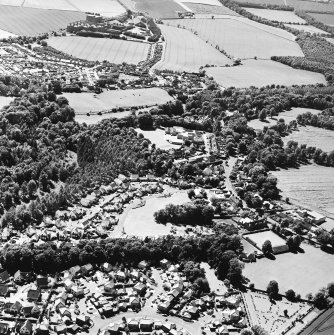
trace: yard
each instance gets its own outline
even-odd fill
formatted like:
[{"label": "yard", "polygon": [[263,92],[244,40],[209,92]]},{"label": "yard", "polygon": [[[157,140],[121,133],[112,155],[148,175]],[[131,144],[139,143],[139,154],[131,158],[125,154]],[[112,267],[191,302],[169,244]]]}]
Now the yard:
[{"label": "yard", "polygon": [[254,263],[246,263],[243,273],[245,277],[249,278],[251,282],[255,284],[255,288],[265,290],[270,280],[275,280],[278,282],[280,293],[284,294],[289,289],[293,289],[297,293],[301,294],[303,298],[309,293],[315,293],[324,286],[333,281],[334,265],[334,255],[328,254],[315,247],[305,244],[300,245],[305,252],[296,254],[287,253],[276,256],[276,260],[272,260],[265,258],[258,260]]},{"label": "yard", "polygon": [[[208,64],[213,65],[225,66],[227,64],[231,64],[231,61],[224,55],[190,31],[172,26],[160,25],[160,28],[165,38],[166,46],[161,61],[154,66],[155,69],[162,70],[167,69],[175,71],[198,72],[200,67]],[[175,20],[177,22],[184,20]]]},{"label": "yard", "polygon": [[214,46],[218,45],[222,49],[234,57],[244,59],[257,57],[269,59],[272,56],[303,56],[302,50],[294,40],[294,36],[286,31],[254,22],[247,19],[235,16],[229,16],[228,18],[220,19],[196,19],[166,20],[165,23],[171,25],[184,27],[188,30],[195,32],[203,41],[207,41]]},{"label": "yard", "polygon": [[283,64],[269,60],[244,60],[241,66],[221,68],[222,67],[214,67],[206,69],[207,76],[212,76],[217,82],[219,84],[224,87],[238,87],[243,88],[252,86],[261,87],[273,84],[289,86],[294,85],[304,85],[321,83],[326,85],[325,77],[321,74],[304,70],[295,69]]},{"label": "yard", "polygon": [[305,23],[305,20],[296,15],[293,11],[278,10],[274,10],[258,8],[244,8],[244,9],[253,14],[268,20],[272,21],[276,21],[286,23],[299,23],[301,24]]}]

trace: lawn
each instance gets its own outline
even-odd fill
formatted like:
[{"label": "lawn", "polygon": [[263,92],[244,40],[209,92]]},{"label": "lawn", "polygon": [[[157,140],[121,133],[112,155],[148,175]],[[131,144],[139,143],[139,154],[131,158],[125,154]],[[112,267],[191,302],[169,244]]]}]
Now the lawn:
[{"label": "lawn", "polygon": [[150,16],[154,18],[178,18],[177,12],[185,12],[184,8],[176,2],[172,0],[135,0],[135,7],[137,11],[146,13]]},{"label": "lawn", "polygon": [[330,26],[334,26],[334,14],[327,14],[311,13],[307,13],[316,19],[317,20],[325,24]]},{"label": "lawn", "polygon": [[272,56],[304,56],[301,49],[294,40],[294,36],[284,30],[264,25],[241,17],[229,16],[228,18],[222,19],[195,19],[169,20],[165,22],[175,26],[179,25],[197,33],[200,38],[205,41],[209,41],[214,46],[218,45],[222,49],[234,57],[244,59],[257,57],[269,59]]},{"label": "lawn", "polygon": [[221,68],[222,67],[208,68],[207,67],[206,72],[208,76],[212,76],[222,87],[230,87],[232,86],[242,88],[253,86],[260,87],[273,84],[289,86],[294,85],[304,85],[321,83],[326,85],[326,81],[323,75],[317,73],[304,70],[295,69],[283,64],[269,60],[244,60],[241,66]]},{"label": "lawn", "polygon": [[156,147],[164,150],[175,149],[179,148],[181,146],[169,143],[165,138],[165,134],[164,130],[160,129],[157,129],[153,131],[145,131],[140,129],[136,129],[137,132],[143,134],[145,138],[149,139],[152,143],[156,145]]},{"label": "lawn", "polygon": [[276,255],[276,260],[272,260],[265,258],[258,260],[254,263],[246,263],[243,273],[250,281],[254,283],[256,288],[265,290],[270,280],[277,280],[280,292],[284,294],[289,289],[293,289],[297,293],[304,297],[310,292],[314,293],[329,283],[333,281],[334,265],[334,256],[326,253],[317,248],[305,244],[301,245],[305,252],[296,254],[288,253]]},{"label": "lawn", "polygon": [[273,248],[281,246],[286,244],[285,240],[278,235],[274,233],[271,231],[265,231],[261,232],[244,235],[244,239],[246,237],[256,244],[259,249],[261,249],[265,241],[269,240],[271,243]]},{"label": "lawn", "polygon": [[239,16],[239,14],[224,6],[197,3],[189,2],[184,2],[185,5],[192,11],[197,14],[208,14],[216,16],[219,15],[230,15]]},{"label": "lawn", "polygon": [[305,20],[296,15],[295,13],[291,11],[277,10],[264,9],[256,8],[244,8],[244,9],[253,14],[268,20],[272,21],[276,21],[286,23],[305,23]]},{"label": "lawn", "polygon": [[322,30],[313,26],[309,25],[301,25],[289,24],[285,24],[285,26],[287,26],[291,28],[296,29],[300,31],[301,31],[313,34],[322,34],[331,35],[325,31]]},{"label": "lawn", "polygon": [[[188,30],[166,25],[160,25],[161,30],[166,42],[166,46],[161,61],[156,64],[154,68],[161,70],[166,69],[177,71],[194,72],[198,72],[200,67],[207,64],[224,66],[227,64],[231,64],[231,62],[228,58],[213,47],[206,43],[197,36]],[[178,22],[179,20],[174,20]]]},{"label": "lawn", "polygon": [[44,33],[58,30],[62,28],[66,28],[69,23],[72,22],[85,19],[85,14],[80,12],[70,11],[51,10],[9,6],[0,6],[0,29],[19,35],[32,36]]},{"label": "lawn", "polygon": [[78,58],[85,59],[92,61],[102,61],[106,60],[112,63],[119,64],[123,62],[134,64],[137,64],[141,61],[145,60],[147,56],[149,48],[149,44],[145,43],[115,39],[102,39],[89,37],[69,36],[64,37],[53,37],[47,40],[49,45],[56,49]]}]

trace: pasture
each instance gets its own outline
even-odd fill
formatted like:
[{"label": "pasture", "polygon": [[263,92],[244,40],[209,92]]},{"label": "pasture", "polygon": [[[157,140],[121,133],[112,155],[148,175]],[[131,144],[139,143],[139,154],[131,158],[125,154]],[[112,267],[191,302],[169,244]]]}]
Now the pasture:
[{"label": "pasture", "polygon": [[334,26],[334,14],[329,14],[311,13],[307,13],[316,19],[317,20],[325,24],[330,26]]},{"label": "pasture", "polygon": [[[334,168],[316,165],[302,165],[297,169],[292,169],[275,171],[271,172],[278,180],[278,187],[282,192],[282,198],[289,197],[291,202],[296,203],[334,218],[334,191],[333,193],[334,186],[333,169]],[[311,145],[307,141],[306,144]]]},{"label": "pasture", "polygon": [[304,85],[320,83],[326,84],[326,81],[323,75],[317,73],[304,70],[295,69],[283,64],[269,60],[247,60],[242,62],[243,65],[232,67],[220,68],[222,67],[211,68],[207,68],[206,72],[208,76],[212,76],[217,82],[220,85],[224,87],[236,87],[243,88],[252,86],[261,87],[272,84],[289,86],[294,85]]},{"label": "pasture", "polygon": [[225,6],[211,5],[198,3],[186,2],[184,4],[192,11],[196,14],[203,14],[214,15],[215,17],[218,15],[229,15],[238,16],[240,15]]},{"label": "pasture", "polygon": [[154,0],[135,0],[135,7],[137,11],[145,13],[154,18],[178,18],[177,12],[185,12],[185,9],[181,5],[176,2],[172,0],[162,0],[158,1]]},{"label": "pasture", "polygon": [[[275,280],[278,282],[280,293],[285,293],[288,289],[292,289],[297,293],[301,294],[303,298],[309,293],[315,293],[321,288],[333,281],[332,275],[334,272],[334,255],[328,254],[315,247],[302,243],[301,247],[305,253],[292,254],[288,253],[277,255],[275,260],[264,258],[260,259],[253,263],[246,263],[243,271],[243,275],[255,284],[255,288],[265,290],[270,280]],[[296,278],[301,278],[302,275],[302,280],[296,280]]]},{"label": "pasture", "polygon": [[165,23],[176,26],[179,25],[191,31],[196,32],[201,39],[205,41],[209,41],[213,46],[217,45],[231,55],[237,58],[246,59],[255,57],[268,59],[272,56],[303,56],[302,50],[294,40],[294,36],[286,31],[254,22],[244,18],[235,17],[235,16],[224,19],[196,19],[166,20]]},{"label": "pasture", "polygon": [[207,65],[205,64],[224,66],[232,63],[227,57],[211,46],[206,43],[197,36],[188,30],[166,25],[160,25],[161,30],[166,42],[166,46],[161,60],[153,68],[160,70],[166,69],[183,72],[198,72],[200,67]]},{"label": "pasture", "polygon": [[285,26],[301,31],[308,33],[315,34],[320,34],[331,35],[325,31],[310,25],[301,25],[289,24],[285,24]]},{"label": "pasture", "polygon": [[69,11],[51,10],[30,8],[9,6],[0,6],[0,29],[17,35],[32,36],[54,31],[64,28],[71,22],[85,19],[85,14],[79,12]]},{"label": "pasture", "polygon": [[48,44],[54,48],[75,57],[92,61],[102,61],[106,60],[112,63],[120,64],[124,62],[132,64],[137,64],[141,61],[145,60],[147,56],[149,48],[149,44],[145,43],[115,39],[102,39],[89,37],[69,36],[63,37],[53,37],[47,40]]},{"label": "pasture", "polygon": [[305,20],[296,15],[295,13],[291,11],[277,10],[264,9],[254,8],[244,8],[244,9],[253,14],[270,21],[275,21],[285,23],[301,23],[301,24],[305,23]]}]

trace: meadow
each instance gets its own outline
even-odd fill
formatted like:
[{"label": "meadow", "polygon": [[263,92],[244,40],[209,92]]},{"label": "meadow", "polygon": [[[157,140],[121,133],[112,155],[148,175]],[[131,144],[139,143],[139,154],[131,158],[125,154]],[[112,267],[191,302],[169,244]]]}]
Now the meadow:
[{"label": "meadow", "polygon": [[51,10],[9,6],[0,6],[0,29],[17,35],[32,36],[54,31],[64,28],[71,22],[85,19],[85,14],[80,12],[70,11]]},{"label": "meadow", "polygon": [[154,18],[178,18],[177,12],[185,12],[184,8],[176,2],[172,0],[158,0],[160,1],[152,0],[135,0],[135,7],[137,11],[145,13]]},{"label": "meadow", "polygon": [[295,69],[283,64],[269,60],[247,60],[242,62],[243,65],[234,67],[218,67],[205,69],[208,76],[212,76],[217,82],[219,84],[224,87],[236,87],[243,88],[253,86],[260,87],[273,84],[289,86],[294,85],[304,85],[321,83],[326,85],[326,81],[323,75],[317,73],[304,70]]},{"label": "meadow", "polygon": [[[305,253],[292,254],[288,253],[277,255],[275,260],[264,258],[260,259],[253,263],[246,263],[243,271],[243,275],[251,280],[249,281],[254,283],[256,288],[265,290],[270,280],[277,280],[280,292],[284,294],[288,289],[292,289],[304,298],[309,293],[315,293],[321,288],[333,281],[332,275],[334,272],[334,255],[328,254],[315,247],[303,243],[301,246]],[[295,280],[301,276],[303,280]]]},{"label": "meadow", "polygon": [[276,21],[286,23],[301,23],[301,24],[305,23],[305,20],[304,20],[291,11],[277,10],[264,9],[256,8],[244,8],[244,9],[253,14],[268,20],[272,21]]},{"label": "meadow", "polygon": [[124,62],[132,64],[137,64],[141,61],[145,60],[147,56],[149,48],[149,44],[140,42],[120,40],[118,39],[102,39],[89,37],[69,36],[64,37],[53,37],[47,40],[48,45],[56,49],[66,53],[72,56],[92,61],[102,61],[106,60],[112,63],[120,64],[120,63]]},{"label": "meadow", "polygon": [[197,19],[167,20],[164,22],[175,26],[179,25],[197,33],[199,37],[205,41],[209,41],[213,45],[217,45],[231,55],[237,58],[245,59],[257,57],[267,59],[274,55],[279,56],[303,56],[301,49],[294,40],[294,36],[286,31],[254,22],[247,19],[230,16],[228,19]]},{"label": "meadow", "polygon": [[320,34],[331,35],[325,31],[313,26],[309,25],[300,25],[290,24],[286,24],[284,25],[294,29],[308,33],[315,34]]},{"label": "meadow", "polygon": [[307,13],[316,19],[317,20],[325,24],[330,26],[334,26],[334,14],[329,14],[311,13]]},{"label": "meadow", "polygon": [[188,30],[166,25],[160,25],[161,30],[166,42],[166,46],[161,60],[153,67],[158,70],[167,69],[177,71],[198,72],[199,68],[207,64],[224,66],[232,63],[227,57],[211,46],[206,43],[197,36]]}]

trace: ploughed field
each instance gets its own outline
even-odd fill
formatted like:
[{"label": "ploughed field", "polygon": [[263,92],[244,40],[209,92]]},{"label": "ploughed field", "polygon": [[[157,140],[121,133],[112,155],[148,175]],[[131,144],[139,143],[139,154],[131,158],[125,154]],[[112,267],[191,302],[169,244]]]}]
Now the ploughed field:
[{"label": "ploughed field", "polygon": [[217,82],[219,84],[224,87],[239,87],[241,88],[253,86],[260,87],[273,84],[289,86],[294,85],[304,85],[321,83],[326,85],[325,77],[321,74],[304,70],[295,69],[283,64],[269,60],[244,60],[240,66],[232,67],[215,67],[206,69],[207,76],[212,76]]},{"label": "ploughed field", "polygon": [[102,39],[89,37],[69,36],[63,37],[53,37],[47,40],[48,45],[58,50],[75,57],[92,61],[102,61],[106,60],[112,63],[120,64],[124,62],[132,64],[137,64],[141,61],[145,60],[148,54],[149,44],[140,42],[120,40],[118,39]]},{"label": "ploughed field", "polygon": [[302,51],[298,45],[294,40],[294,36],[284,30],[264,25],[241,17],[229,16],[228,18],[222,19],[196,19],[164,20],[165,24],[184,27],[188,30],[192,31],[197,34],[200,38],[215,46],[217,45],[224,50],[230,55],[234,57],[244,59],[257,57],[268,59],[272,56],[304,56]]},{"label": "ploughed field", "polygon": [[295,14],[295,13],[291,11],[279,10],[274,10],[258,8],[246,8],[248,7],[244,8],[244,9],[253,14],[268,20],[272,21],[276,21],[286,23],[298,23],[302,24],[306,21]]},{"label": "ploughed field", "polygon": [[29,36],[33,36],[66,28],[69,23],[85,19],[86,15],[84,13],[73,11],[50,10],[42,9],[30,8],[0,5],[0,29],[18,35]]},{"label": "ploughed field", "polygon": [[197,72],[201,66],[210,65],[215,65],[224,66],[228,64],[232,64],[231,60],[210,45],[188,30],[166,25],[160,25],[161,30],[166,42],[166,46],[161,59],[153,68],[160,70],[167,69],[176,71]]}]

